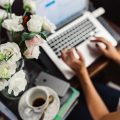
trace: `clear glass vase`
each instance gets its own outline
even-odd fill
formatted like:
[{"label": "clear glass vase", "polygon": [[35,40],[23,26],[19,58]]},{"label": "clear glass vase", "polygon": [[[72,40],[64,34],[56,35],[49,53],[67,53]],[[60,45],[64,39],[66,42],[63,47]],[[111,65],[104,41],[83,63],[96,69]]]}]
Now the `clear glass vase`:
[{"label": "clear glass vase", "polygon": [[[22,91],[23,92],[20,92],[18,96],[15,96],[13,93],[13,91],[10,95],[8,92],[8,87],[7,87],[1,91],[2,95],[6,98],[10,100],[18,100],[25,91]],[[25,66],[24,68],[25,63],[23,58],[22,60],[21,58],[21,61],[20,59],[18,63],[17,61],[17,67],[16,72],[20,71],[22,68],[26,74]],[[26,90],[28,87],[29,83],[28,79],[30,78],[27,76],[27,73],[26,75],[27,85],[25,89]]]},{"label": "clear glass vase", "polygon": [[9,94],[8,91],[8,87],[6,87],[6,88],[1,91],[3,92],[1,92],[4,97],[10,100],[18,100],[21,96],[23,93],[22,91],[18,96],[16,96],[14,95],[12,91],[12,94]]}]

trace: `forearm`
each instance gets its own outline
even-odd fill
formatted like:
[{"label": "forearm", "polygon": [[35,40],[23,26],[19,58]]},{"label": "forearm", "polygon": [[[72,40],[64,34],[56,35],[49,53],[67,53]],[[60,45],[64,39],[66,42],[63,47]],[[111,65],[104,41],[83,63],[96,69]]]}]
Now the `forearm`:
[{"label": "forearm", "polygon": [[104,117],[100,119],[103,120],[120,120],[120,111],[116,111],[118,112],[113,112],[104,116],[102,116]]},{"label": "forearm", "polygon": [[88,74],[87,71],[82,76],[82,78],[80,74],[80,76],[78,76],[80,79],[81,84],[86,100],[88,107],[89,110],[94,120],[99,120],[104,116],[109,113],[108,109],[107,108],[98,94],[90,79]]}]

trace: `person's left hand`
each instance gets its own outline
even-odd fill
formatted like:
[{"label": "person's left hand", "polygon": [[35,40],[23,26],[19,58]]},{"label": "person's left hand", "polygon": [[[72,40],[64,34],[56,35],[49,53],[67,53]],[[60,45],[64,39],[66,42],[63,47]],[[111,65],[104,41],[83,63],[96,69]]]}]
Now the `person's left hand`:
[{"label": "person's left hand", "polygon": [[[82,75],[83,76],[87,70],[85,66],[85,62],[83,57],[80,52],[76,50],[73,48],[69,50],[66,49],[62,51],[62,55],[61,56],[64,62],[72,68],[76,73],[76,74],[81,76]],[[75,50],[79,56],[79,59],[76,58],[73,51]]]}]

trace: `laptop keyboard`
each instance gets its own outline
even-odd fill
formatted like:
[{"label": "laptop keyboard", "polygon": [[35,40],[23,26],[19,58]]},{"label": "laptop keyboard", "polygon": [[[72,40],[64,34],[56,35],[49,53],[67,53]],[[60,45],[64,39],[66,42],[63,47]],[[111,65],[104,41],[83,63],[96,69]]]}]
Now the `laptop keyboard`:
[{"label": "laptop keyboard", "polygon": [[75,47],[80,44],[86,40],[90,39],[88,38],[91,37],[91,32],[94,36],[98,31],[98,30],[92,22],[87,18],[85,19],[69,29],[63,32],[54,38],[48,41],[48,44],[59,58],[61,56],[61,52],[64,48],[68,48],[69,49]]}]

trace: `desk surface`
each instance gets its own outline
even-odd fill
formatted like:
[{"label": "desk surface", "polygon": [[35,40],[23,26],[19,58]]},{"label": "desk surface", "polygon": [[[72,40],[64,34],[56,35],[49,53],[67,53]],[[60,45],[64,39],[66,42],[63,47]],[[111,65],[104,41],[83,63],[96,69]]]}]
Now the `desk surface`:
[{"label": "desk surface", "polygon": [[[88,68],[89,73],[91,77],[95,76],[97,74],[102,70],[108,65],[109,65],[110,60],[106,58],[103,56],[102,56]],[[17,107],[14,108],[10,101],[5,99],[5,98],[0,97],[0,101],[2,98],[2,101],[6,103],[7,105],[8,103],[8,107],[11,108],[12,111],[16,113],[17,117],[18,115],[19,117],[18,112],[15,111],[17,111]],[[38,72],[42,69],[40,68],[38,68],[37,71],[33,71],[31,72],[29,71],[30,76],[32,76],[33,81],[36,76],[34,75],[36,74],[33,75],[32,73],[38,73],[36,72],[40,73]],[[111,27],[113,27],[116,31],[117,32],[120,34],[120,28],[118,27],[114,24],[110,22]],[[79,85],[75,83],[77,82],[78,84],[78,81],[73,81],[73,84],[76,88],[76,85]],[[18,101],[15,101],[14,104],[14,106],[18,106]],[[120,45],[118,45],[117,48],[120,53]],[[31,66],[27,65],[30,67],[33,67]]]}]

